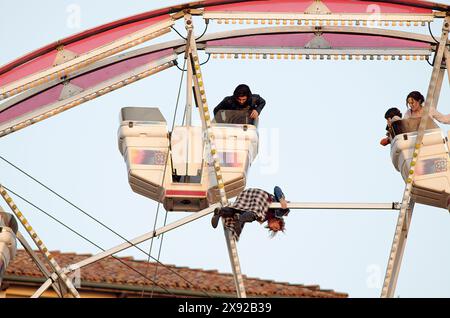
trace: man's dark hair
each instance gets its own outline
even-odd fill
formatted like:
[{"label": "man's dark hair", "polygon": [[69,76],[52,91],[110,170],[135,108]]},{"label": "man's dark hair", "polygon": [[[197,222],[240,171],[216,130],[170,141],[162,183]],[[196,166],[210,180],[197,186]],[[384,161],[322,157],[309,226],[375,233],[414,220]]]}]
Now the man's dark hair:
[{"label": "man's dark hair", "polygon": [[410,93],[409,93],[406,99],[406,103],[407,107],[409,106],[408,101],[409,98],[412,98],[417,101],[421,104],[423,104],[425,100],[424,96],[419,92],[418,91],[414,91]]},{"label": "man's dark hair", "polygon": [[385,119],[394,118],[392,117],[397,116],[401,118],[402,118],[403,115],[402,115],[401,111],[397,108],[389,108],[385,114]]},{"label": "man's dark hair", "polygon": [[250,100],[252,96],[252,93],[248,85],[243,84],[239,84],[241,85],[237,86],[233,94],[233,97],[237,99],[239,97],[247,96],[248,98],[248,100]]}]

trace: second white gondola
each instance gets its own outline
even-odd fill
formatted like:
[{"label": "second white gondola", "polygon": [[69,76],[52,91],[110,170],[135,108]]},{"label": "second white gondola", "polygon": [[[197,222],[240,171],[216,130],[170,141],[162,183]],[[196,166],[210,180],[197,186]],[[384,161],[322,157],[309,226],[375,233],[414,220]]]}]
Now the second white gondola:
[{"label": "second white gondola", "polygon": [[[416,171],[412,192],[415,202],[441,208],[448,209],[450,204],[450,162],[448,142],[448,136],[429,118],[422,144],[420,156],[417,162]],[[397,121],[393,123],[393,129],[392,133],[394,137],[391,143],[391,156],[394,167],[400,172],[405,182],[409,176],[409,169],[412,159],[416,143],[417,132],[420,122],[420,118],[410,118]]]}]

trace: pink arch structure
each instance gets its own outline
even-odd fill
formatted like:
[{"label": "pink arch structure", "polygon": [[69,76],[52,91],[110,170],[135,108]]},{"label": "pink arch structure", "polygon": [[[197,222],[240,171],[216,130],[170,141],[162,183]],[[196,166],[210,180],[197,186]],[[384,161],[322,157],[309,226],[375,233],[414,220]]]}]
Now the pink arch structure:
[{"label": "pink arch structure", "polygon": [[[214,57],[240,57],[271,58],[279,56],[331,59],[346,56],[357,59],[426,59],[436,50],[436,42],[430,37],[421,35],[366,28],[371,24],[399,24],[406,25],[423,24],[445,15],[450,6],[422,1],[362,1],[324,0],[320,2],[324,7],[314,7],[316,1],[308,0],[295,1],[289,0],[206,0],[148,12],[103,25],[55,42],[15,60],[0,68],[0,100],[7,100],[0,105],[0,136],[6,135],[123,86],[175,65],[181,46],[180,42],[159,51],[155,48],[118,56],[119,53],[169,32],[177,20],[183,17],[183,11],[188,10],[209,20],[215,20],[219,23],[246,23],[265,24],[270,27],[223,34],[209,35],[199,41],[200,48]],[[149,67],[154,70],[132,80],[129,75]],[[328,12],[319,12],[325,7]],[[320,36],[317,28],[319,24]]]}]

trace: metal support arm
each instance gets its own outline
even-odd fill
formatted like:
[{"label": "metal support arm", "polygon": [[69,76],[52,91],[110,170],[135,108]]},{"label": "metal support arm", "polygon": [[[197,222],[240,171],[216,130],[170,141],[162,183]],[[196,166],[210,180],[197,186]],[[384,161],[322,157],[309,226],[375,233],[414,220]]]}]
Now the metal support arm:
[{"label": "metal support arm", "polygon": [[450,17],[446,17],[444,21],[439,45],[436,54],[431,78],[429,84],[427,96],[417,136],[413,154],[413,158],[410,165],[409,174],[407,178],[400,211],[387,266],[385,278],[381,294],[381,298],[392,298],[394,295],[406,242],[414,204],[411,197],[414,181],[416,174],[416,167],[419,160],[428,117],[430,108],[436,105],[435,101],[438,97],[435,94],[440,92],[440,86],[442,83],[442,65],[444,54],[447,49],[448,34],[449,30]]}]

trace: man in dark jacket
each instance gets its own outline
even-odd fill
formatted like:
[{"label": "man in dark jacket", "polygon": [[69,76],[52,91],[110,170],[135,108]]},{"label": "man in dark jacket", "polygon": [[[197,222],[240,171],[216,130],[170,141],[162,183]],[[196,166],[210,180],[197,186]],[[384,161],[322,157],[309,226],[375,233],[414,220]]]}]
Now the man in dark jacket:
[{"label": "man in dark jacket", "polygon": [[250,116],[250,118],[254,120],[258,118],[267,102],[260,96],[254,93],[253,95],[248,85],[242,84],[235,89],[233,96],[225,97],[223,101],[214,109],[214,117],[220,110],[241,110],[248,109]]}]

